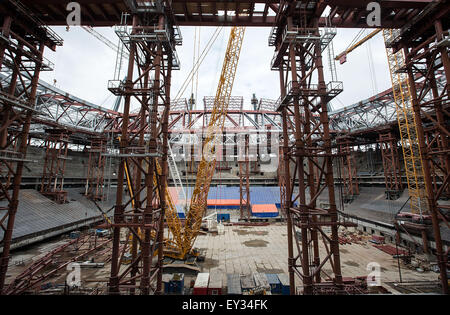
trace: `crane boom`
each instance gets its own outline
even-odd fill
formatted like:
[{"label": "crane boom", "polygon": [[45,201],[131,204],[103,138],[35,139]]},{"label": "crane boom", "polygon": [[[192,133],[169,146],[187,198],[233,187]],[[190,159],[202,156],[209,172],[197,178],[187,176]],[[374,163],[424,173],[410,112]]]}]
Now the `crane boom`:
[{"label": "crane boom", "polygon": [[184,231],[184,240],[182,250],[183,256],[189,253],[192,247],[201,225],[202,218],[207,206],[207,198],[212,178],[215,170],[216,162],[216,148],[217,140],[223,130],[236,72],[245,32],[245,27],[233,27],[231,31],[226,53],[222,70],[215,98],[214,106],[212,110],[211,118],[207,128],[202,157],[199,165],[194,189],[190,204],[189,210],[186,215],[186,221]]},{"label": "crane boom", "polygon": [[353,45],[346,49],[346,50],[335,57],[335,60],[339,60],[341,65],[347,61],[346,58],[347,54],[348,54],[365,43],[376,35],[381,32],[381,29],[376,29],[376,30],[372,32],[366,36],[362,39],[357,42]]}]

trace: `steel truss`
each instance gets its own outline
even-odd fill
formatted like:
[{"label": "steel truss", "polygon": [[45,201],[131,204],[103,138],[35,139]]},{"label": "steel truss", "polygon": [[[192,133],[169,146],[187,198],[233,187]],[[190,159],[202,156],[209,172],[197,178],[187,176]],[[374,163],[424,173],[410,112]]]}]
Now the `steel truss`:
[{"label": "steel truss", "polygon": [[[175,45],[181,43],[174,27],[171,11],[170,1],[159,1],[156,8],[153,3],[142,3],[142,7],[131,15],[133,28],[129,29],[126,25],[117,26],[116,32],[129,52],[129,57],[127,79],[124,85],[111,83],[110,90],[114,93],[125,97],[124,111],[121,126],[118,183],[124,182],[125,172],[129,170],[128,165],[132,166],[136,171],[127,175],[133,177],[134,194],[127,203],[123,203],[124,185],[118,185],[113,227],[113,242],[111,272],[109,284],[109,294],[123,293],[162,294],[163,237],[166,203],[168,139],[168,117],[170,106],[170,86],[172,69],[178,66],[175,57]],[[129,128],[131,99],[139,101],[140,110],[133,129]],[[125,231],[126,239],[132,236],[131,248],[120,249],[120,242],[124,239],[121,231]],[[131,263],[127,266],[122,264],[123,255],[128,250],[132,253]]]},{"label": "steel truss", "polygon": [[[328,102],[342,91],[342,83],[326,84],[323,71],[322,54],[328,40],[318,28],[321,8],[313,6],[302,9],[300,13],[294,9],[300,7],[300,0],[283,4],[287,17],[278,16],[279,22],[269,42],[277,48],[271,68],[279,70],[281,92],[279,112],[281,111],[283,122],[283,150],[286,193],[284,203],[287,220],[288,246],[288,263],[291,294],[296,294],[295,275],[303,281],[303,294],[313,294],[317,292],[324,273],[323,267],[327,262],[331,264],[332,274],[328,275],[328,286],[339,292],[344,292],[341,270],[338,235],[338,226],[345,223],[339,221],[335,198],[332,160],[333,156],[328,115]],[[328,207],[320,208],[317,204],[317,199],[324,190],[328,195]],[[319,238],[321,238],[327,252],[324,258],[319,256]],[[298,193],[293,192],[298,179]],[[325,231],[325,227],[330,229],[331,235]],[[289,34],[293,39],[289,40],[285,34]]]},{"label": "steel truss", "polygon": [[38,20],[32,16],[16,1],[10,1],[3,6],[7,8],[7,14],[3,15],[1,19],[3,24],[0,30],[0,69],[7,68],[12,69],[10,77],[1,81],[0,95],[0,199],[8,200],[8,206],[0,209],[0,226],[3,230],[3,237],[0,242],[3,248],[0,264],[0,294],[4,293],[6,273],[7,273],[12,235],[14,227],[14,223],[19,201],[19,193],[24,164],[28,161],[26,157],[28,138],[32,116],[35,112],[35,106],[38,82],[40,71],[51,71],[51,64],[44,59],[43,53],[46,46],[53,49],[62,44],[62,40]]},{"label": "steel truss", "polygon": [[395,200],[399,198],[403,190],[403,186],[401,172],[400,163],[397,144],[398,140],[395,136],[392,131],[379,132],[379,140],[382,157],[383,169],[384,171],[386,192],[386,199]]},{"label": "steel truss", "polygon": [[[330,121],[330,125],[333,131],[340,132],[364,133],[378,128],[382,129],[389,125],[397,125],[397,115],[395,102],[392,87],[378,94],[354,104],[331,112],[329,113]],[[442,69],[436,71],[436,86],[440,94],[446,85]],[[416,76],[417,81],[416,86],[421,89],[423,85],[422,77],[419,72]],[[428,100],[432,99],[431,90],[424,97]],[[423,117],[427,119],[425,113],[429,114],[429,109],[423,108]]]},{"label": "steel truss", "polygon": [[349,203],[353,201],[359,193],[359,185],[357,175],[357,164],[355,158],[353,147],[353,140],[348,137],[342,137],[337,139],[338,144],[340,169],[340,173],[344,191],[343,199],[345,203]]},{"label": "steel truss", "polygon": [[[448,196],[450,185],[450,153],[448,142],[450,134],[448,122],[449,115],[445,108],[449,104],[450,84],[449,31],[443,32],[443,20],[435,17],[426,24],[431,30],[428,37],[424,36],[419,43],[414,42],[405,44],[407,39],[412,38],[410,33],[414,28],[408,30],[404,28],[398,32],[399,36],[391,43],[394,48],[403,49],[405,60],[405,67],[398,70],[407,74],[409,86],[411,90],[411,98],[413,112],[415,120],[422,123],[417,123],[417,135],[421,156],[428,209],[431,216],[436,248],[436,253],[439,267],[443,293],[448,294],[447,267],[447,256],[443,251],[440,229],[440,221],[443,220],[448,225],[445,214],[450,208],[449,206],[440,204],[440,199]],[[445,87],[439,92],[436,78],[438,71],[442,66],[444,70],[445,80]],[[446,10],[436,9],[433,14],[439,16],[443,14],[448,14],[450,10],[447,5]],[[423,83],[419,88],[416,82],[416,73],[420,73],[423,79]],[[431,91],[432,99],[424,98]],[[435,4],[430,4],[430,10],[432,12]],[[431,122],[428,126],[425,121]]]},{"label": "steel truss", "polygon": [[44,195],[52,199],[58,203],[67,203],[67,191],[64,191],[64,175],[67,158],[70,133],[66,130],[62,129],[49,129],[45,131],[49,134],[48,135],[44,143],[45,153],[45,158],[43,168],[43,172],[40,191]]},{"label": "steel truss", "polygon": [[[41,284],[45,281],[57,275],[58,271],[62,270],[72,263],[83,261],[91,255],[101,257],[110,250],[108,247],[112,240],[100,238],[94,233],[92,234],[79,237],[65,243],[48,252],[42,257],[31,264],[14,279],[7,287],[4,294],[11,295],[18,295],[32,292],[34,294],[39,293]],[[61,261],[59,257],[63,254],[70,255],[70,258]],[[51,266],[50,270],[47,268]]]},{"label": "steel truss", "polygon": [[240,157],[239,162],[240,192],[240,218],[242,221],[245,217],[249,220],[251,216],[250,195],[250,184],[249,171],[250,167],[249,158],[249,135],[244,135],[244,137],[241,137],[241,141],[245,142],[238,147],[244,152],[240,152],[239,157]]},{"label": "steel truss", "polygon": [[104,172],[106,164],[107,142],[107,137],[92,137],[89,152],[88,172],[85,195],[90,199],[96,201],[100,201],[104,199]]}]

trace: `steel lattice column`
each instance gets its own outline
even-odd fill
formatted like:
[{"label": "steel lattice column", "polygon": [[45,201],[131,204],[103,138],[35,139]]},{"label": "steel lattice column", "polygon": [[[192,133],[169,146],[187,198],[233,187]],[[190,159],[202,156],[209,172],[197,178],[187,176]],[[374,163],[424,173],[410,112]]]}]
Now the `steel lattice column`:
[{"label": "steel lattice column", "polygon": [[357,167],[354,154],[353,147],[351,141],[348,137],[338,140],[340,159],[341,178],[345,193],[343,197],[345,203],[352,202],[355,198],[356,195],[359,195],[359,185],[357,175]]},{"label": "steel lattice column", "polygon": [[[162,277],[164,214],[166,206],[165,198],[168,168],[167,160],[168,148],[168,117],[170,106],[170,94],[171,72],[175,64],[175,35],[172,26],[174,22],[170,15],[170,9],[165,1],[161,8],[154,11],[143,7],[144,13],[134,14],[131,33],[125,25],[120,25],[116,31],[130,51],[127,80],[124,86],[118,81],[110,81],[110,90],[117,95],[125,95],[125,101],[120,144],[117,196],[114,217],[111,275],[109,283],[109,294],[128,292],[134,294],[138,289],[141,294],[162,294]],[[140,111],[132,130],[129,129],[131,98],[139,101]],[[125,202],[124,190],[125,172],[128,172],[127,179],[133,191],[133,197]],[[131,264],[125,267],[122,259],[127,252],[131,254]],[[125,238],[127,245],[120,249],[120,242]],[[131,238],[131,245],[127,242]]]},{"label": "steel lattice column", "polygon": [[4,232],[3,237],[0,242],[3,248],[0,264],[0,294],[4,293],[5,283],[15,219],[19,201],[19,193],[24,164],[31,161],[26,159],[29,131],[36,100],[37,89],[40,72],[51,70],[51,64],[45,60],[43,54],[46,46],[54,50],[58,46],[62,46],[62,40],[53,32],[41,24],[39,20],[22,9],[18,9],[19,3],[11,2],[4,5],[8,12],[3,18],[3,25],[1,29],[0,44],[0,67],[9,67],[12,71],[8,86],[1,86],[0,101],[0,199],[6,200],[7,206],[0,209],[0,226]]},{"label": "steel lattice column", "polygon": [[[343,90],[338,84],[325,85],[322,58],[322,50],[326,44],[326,37],[322,37],[317,26],[318,20],[312,12],[311,16],[301,16],[298,21],[288,16],[287,25],[278,25],[277,37],[275,41],[276,51],[271,68],[280,72],[281,97],[279,110],[282,114],[283,122],[283,148],[286,194],[284,205],[287,216],[288,250],[288,260],[291,294],[296,294],[295,275],[302,279],[304,294],[322,293],[325,286],[339,292],[344,289],[341,271],[338,235],[339,222],[336,205],[332,162],[333,154],[332,150],[327,106],[329,101]],[[322,283],[323,267],[328,261],[331,265],[330,282]],[[317,205],[317,199],[322,192],[326,192],[328,203],[323,205]],[[319,248],[319,236],[328,250],[324,257],[320,257]],[[325,231],[324,227],[329,228],[330,232]],[[290,172],[292,164],[295,170]],[[296,1],[292,4],[295,8]]]},{"label": "steel lattice column", "polygon": [[[42,67],[42,60],[45,45],[42,42],[36,50],[33,58],[35,61],[32,72],[32,80],[30,86],[24,87],[25,95],[20,100],[16,93],[16,89],[17,79],[24,75],[21,70],[31,65],[23,66],[24,61],[21,57],[23,45],[19,44],[14,48],[10,46],[3,44],[0,56],[0,66],[3,66],[6,54],[15,61],[13,64],[13,73],[8,94],[1,94],[0,107],[1,105],[0,113],[2,121],[1,132],[0,155],[1,173],[0,188],[2,192],[0,198],[8,200],[8,204],[6,208],[0,208],[0,216],[1,228],[5,231],[1,243],[3,250],[0,266],[0,293],[3,293],[8,266],[10,249],[14,225],[15,217],[18,208],[19,198],[19,193],[24,164],[27,162],[26,157],[28,137],[32,115],[36,97],[37,86],[40,72]],[[12,178],[12,186],[4,186],[9,181],[2,178]],[[2,31],[4,35],[10,29],[8,25]]]},{"label": "steel lattice column", "polygon": [[278,171],[277,169],[278,175],[278,184],[280,188],[280,208],[284,217],[286,217],[284,202],[286,198],[286,172],[284,168],[284,160],[283,147],[279,145],[278,166]]},{"label": "steel lattice column", "polygon": [[383,167],[385,179],[386,194],[386,198],[390,200],[395,200],[399,198],[401,193],[403,190],[403,186],[402,182],[400,164],[397,146],[398,139],[396,139],[391,131],[379,134],[379,141],[381,148]]},{"label": "steel lattice column", "polygon": [[104,173],[106,162],[106,157],[107,147],[106,149],[107,142],[106,138],[100,137],[92,137],[89,151],[88,173],[87,178],[85,195],[89,198],[95,201],[99,200],[99,201],[103,200],[104,196]]},{"label": "steel lattice column", "polygon": [[[447,47],[435,49],[440,45],[434,45],[434,40],[441,40],[444,35],[440,26],[440,21],[435,21],[436,34],[419,46],[411,49],[404,49],[406,64],[406,69],[409,79],[409,84],[411,91],[413,108],[416,121],[421,123],[417,124],[418,137],[424,173],[424,178],[426,189],[426,194],[429,210],[431,216],[438,263],[440,270],[440,274],[443,293],[448,294],[447,267],[447,258],[444,254],[440,228],[440,220],[446,221],[445,217],[441,214],[441,210],[448,209],[448,206],[439,204],[439,200],[450,184],[450,174],[444,161],[444,166],[439,162],[448,160],[450,151],[447,146],[450,133],[447,125],[442,120],[445,116],[442,106],[449,101],[450,91],[448,80],[450,76],[450,65]],[[444,88],[440,94],[436,94],[435,72],[443,66],[447,80]],[[424,126],[426,119],[431,120],[436,130],[434,134],[435,138],[426,140]],[[415,80],[415,72],[421,72],[424,78],[424,84],[418,90]],[[424,97],[431,88],[431,100]],[[417,65],[423,64],[425,58],[426,69]],[[425,112],[425,109],[432,109],[432,114]],[[440,179],[441,183],[436,183],[436,179]],[[437,62],[440,55],[441,63]]]},{"label": "steel lattice column", "polygon": [[67,191],[64,191],[64,177],[66,162],[68,159],[67,155],[68,151],[69,137],[70,133],[66,130],[60,129],[50,129],[46,130],[48,134],[45,144],[45,157],[40,191],[44,195],[52,199],[58,203],[67,203]]},{"label": "steel lattice column", "polygon": [[249,162],[249,135],[245,134],[240,142],[239,147],[243,152],[239,155],[239,166],[240,188],[240,219],[243,220],[245,215],[249,220],[251,215],[250,210],[251,212],[250,204],[249,171],[250,167]]}]

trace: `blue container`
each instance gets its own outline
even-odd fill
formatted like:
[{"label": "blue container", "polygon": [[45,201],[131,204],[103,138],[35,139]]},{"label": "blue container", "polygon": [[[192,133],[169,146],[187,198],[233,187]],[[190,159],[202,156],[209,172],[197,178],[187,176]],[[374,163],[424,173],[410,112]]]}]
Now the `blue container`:
[{"label": "blue container", "polygon": [[182,294],[184,286],[184,274],[182,273],[175,273],[177,274],[173,274],[173,276],[171,280],[169,282],[169,292],[171,293]]},{"label": "blue container", "polygon": [[220,222],[220,221],[225,222],[229,222],[230,220],[230,214],[228,213],[218,213],[217,216],[217,221]]},{"label": "blue container", "polygon": [[266,274],[267,279],[271,288],[271,292],[273,293],[280,294],[282,291],[281,284],[276,274]]},{"label": "blue container", "polygon": [[279,274],[277,275],[280,282],[281,287],[281,291],[282,295],[290,295],[290,285],[288,275],[284,274]]},{"label": "blue container", "polygon": [[172,280],[173,276],[172,274],[163,274],[162,276],[162,280],[164,287],[164,293],[167,294],[169,293],[170,289],[170,281]]},{"label": "blue container", "polygon": [[185,219],[186,217],[185,218],[185,213],[183,212],[178,212],[177,214],[180,219]]}]

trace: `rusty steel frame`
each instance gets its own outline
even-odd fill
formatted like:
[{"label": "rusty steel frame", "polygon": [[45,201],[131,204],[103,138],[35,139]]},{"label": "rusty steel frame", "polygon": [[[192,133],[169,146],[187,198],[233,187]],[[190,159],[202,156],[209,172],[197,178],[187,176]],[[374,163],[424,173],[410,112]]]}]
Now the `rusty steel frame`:
[{"label": "rusty steel frame", "polygon": [[97,201],[102,201],[104,198],[104,174],[106,163],[106,158],[105,154],[107,151],[107,138],[103,137],[91,137],[91,144],[89,150],[88,170],[85,195],[90,199]]},{"label": "rusty steel frame", "polygon": [[392,131],[379,132],[379,141],[382,158],[383,168],[385,180],[385,184],[386,190],[385,189],[386,199],[395,200],[399,198],[403,190],[403,185],[402,180],[400,163],[397,144],[399,140],[396,138]]},{"label": "rusty steel frame", "polygon": [[44,195],[52,199],[59,204],[67,202],[67,191],[64,191],[64,174],[66,165],[70,133],[66,130],[62,129],[49,129],[45,131],[49,134],[48,135],[44,143],[45,151],[45,157],[43,165],[43,174],[41,180],[41,185],[40,192]]},{"label": "rusty steel frame", "polygon": [[[124,186],[118,184],[113,226],[113,242],[110,279],[108,289],[110,294],[117,294],[127,292],[134,294],[139,290],[141,294],[162,294],[163,239],[166,202],[165,197],[168,173],[167,157],[168,153],[168,117],[170,105],[170,90],[173,55],[171,50],[175,40],[169,2],[165,0],[162,9],[155,12],[144,7],[144,13],[132,13],[132,29],[122,40],[128,47],[130,52],[129,56],[127,80],[123,91],[112,91],[125,96],[125,101],[120,138],[120,145],[118,183],[124,183],[127,165],[133,165],[136,172],[132,173],[134,178],[130,184],[134,186],[134,195],[127,203],[123,202]],[[128,267],[122,268],[123,251],[120,251],[121,233],[122,228],[133,238],[131,247],[132,261]],[[137,100],[140,106],[139,119],[136,125],[136,132],[129,131],[129,123],[131,99]],[[170,33],[168,41],[145,39],[133,35],[150,35],[166,29],[167,26]],[[130,153],[139,153],[138,157],[132,157]],[[135,69],[139,72],[135,75]],[[143,185],[141,179],[145,180]],[[158,162],[161,167],[157,167]]]},{"label": "rusty steel frame", "polygon": [[[51,70],[43,55],[46,46],[54,50],[58,46],[62,45],[62,41],[45,27],[37,20],[20,7],[14,1],[5,5],[7,12],[3,17],[3,24],[1,28],[0,49],[0,69],[7,66],[13,70],[9,82],[9,86],[1,86],[6,92],[0,91],[0,118],[1,122],[0,133],[0,178],[0,198],[8,200],[7,207],[0,209],[0,225],[4,232],[3,237],[0,243],[3,248],[0,264],[0,294],[4,294],[6,275],[8,268],[10,249],[15,219],[18,207],[20,186],[24,165],[27,161],[26,156],[30,126],[36,100],[37,90],[40,72]],[[24,27],[24,23],[28,23],[28,27]]]},{"label": "rusty steel frame", "polygon": [[249,135],[247,133],[240,141],[245,142],[238,147],[244,152],[240,152],[239,157],[241,160],[237,163],[239,164],[240,192],[240,219],[243,220],[245,219],[249,220],[251,216],[250,193],[250,182],[249,171],[250,167],[249,158]]},{"label": "rusty steel frame", "polygon": [[[233,0],[229,1],[215,0],[198,1],[194,0],[172,0],[173,10],[178,26],[238,26],[261,27],[272,27],[277,21],[276,14],[284,15],[284,10],[290,1],[270,0]],[[132,8],[141,1],[107,0],[103,1],[93,0],[78,0],[82,7],[82,21],[91,27],[114,26],[120,22],[120,13]],[[368,4],[371,0],[348,1],[336,0],[329,0],[320,2],[321,6],[330,5],[330,18],[319,17],[319,26],[323,26],[330,21],[336,26],[346,28],[367,28],[367,15],[371,12],[366,10]],[[381,28],[394,28],[402,26],[421,11],[430,1],[429,0],[391,1],[387,0],[380,3],[383,11],[390,10],[393,14],[382,15]],[[55,0],[21,0],[49,25],[66,25],[66,12],[65,4],[55,2]],[[316,1],[310,1],[302,4],[307,7],[316,5]]]},{"label": "rusty steel frame", "polygon": [[[443,294],[448,294],[447,267],[447,258],[444,254],[440,228],[440,220],[444,217],[440,210],[446,210],[450,208],[439,203],[440,198],[444,196],[448,191],[450,183],[450,150],[448,146],[449,126],[445,122],[446,118],[448,122],[448,113],[442,109],[443,105],[449,101],[450,91],[449,81],[450,77],[450,59],[448,53],[448,45],[439,46],[437,43],[441,42],[445,36],[449,36],[448,32],[443,32],[441,19],[434,19],[434,34],[417,45],[410,47],[403,47],[406,64],[405,69],[400,69],[407,72],[412,96],[412,103],[416,121],[422,122],[423,115],[432,121],[434,129],[431,137],[425,138],[425,128],[423,123],[417,124],[418,139],[421,152],[427,201],[431,217],[436,249],[436,254],[439,267]],[[439,94],[436,84],[436,71],[442,66],[446,77],[445,87]],[[418,89],[415,80],[417,72],[421,73],[424,79],[424,84]],[[425,96],[431,89],[433,98],[425,100]],[[425,114],[424,108],[428,108],[433,112]],[[425,62],[426,67],[422,67]]]},{"label": "rusty steel frame", "polygon": [[[74,239],[54,249],[47,253],[41,258],[34,262],[23,271],[9,284],[4,293],[7,295],[19,295],[31,291],[44,281],[56,275],[56,273],[66,267],[71,263],[86,259],[87,255],[93,254],[102,249],[111,242],[111,239],[98,239],[97,235],[94,233],[92,234]],[[77,255],[65,261],[59,261],[58,256],[64,252],[75,252]],[[48,270],[48,266],[52,266],[50,270]]]},{"label": "rusty steel frame", "polygon": [[[306,273],[308,253],[303,240],[301,245],[297,242],[297,247],[302,257],[302,265],[295,264],[300,256],[293,257],[293,233],[296,223],[304,232],[311,231],[311,243],[316,246],[318,232],[325,236],[319,225],[332,227],[332,237],[326,240],[331,244],[326,260],[335,261],[332,267],[335,274],[334,284],[341,288],[342,281],[340,273],[338,244],[336,245],[335,229],[339,223],[335,210],[334,192],[328,168],[332,165],[332,155],[327,114],[326,104],[331,97],[324,86],[322,64],[320,49],[313,49],[314,60],[311,64],[313,72],[318,73],[319,81],[317,92],[309,86],[308,78],[312,77],[310,73],[296,75],[297,67],[303,69],[306,61],[301,59],[312,45],[293,43],[288,46],[287,61],[279,67],[282,96],[286,97],[289,93],[289,100],[280,107],[283,117],[284,141],[283,151],[286,170],[286,194],[284,207],[288,212],[289,269],[291,284],[293,284],[293,274],[297,273],[306,282],[305,293],[313,293],[317,284],[310,274]],[[443,274],[446,261],[442,249],[439,227],[439,220],[442,216],[440,210],[449,210],[446,206],[439,204],[439,197],[448,195],[450,190],[449,173],[448,127],[445,123],[448,119],[448,112],[443,107],[448,103],[450,67],[447,46],[432,47],[434,42],[440,42],[448,34],[442,30],[441,20],[434,19],[435,34],[422,46],[404,50],[409,64],[407,69],[414,96],[414,109],[417,121],[433,122],[433,128],[419,128],[419,139],[425,163],[425,181],[429,184],[427,190],[428,201],[431,206],[432,219],[443,283],[448,280]],[[7,250],[3,252],[0,268],[0,293],[3,288],[7,267],[9,248],[17,205],[23,164],[28,161],[25,159],[27,138],[35,99],[39,73],[44,68],[42,54],[44,45],[49,45],[49,38],[31,44],[32,60],[25,66],[20,51],[24,45],[19,44],[14,52],[9,45],[4,43],[2,37],[0,45],[0,65],[2,67],[6,51],[12,56],[13,76],[10,87],[10,93],[3,93],[1,101],[3,118],[0,129],[1,169],[7,169],[7,178],[11,184],[6,186],[1,181],[2,189],[0,197],[9,199],[9,205],[6,216],[2,216],[1,223],[8,221],[3,244]],[[133,83],[148,80],[148,65],[138,65],[139,77],[136,81],[128,80],[124,94],[131,98],[141,98],[142,109],[134,122],[135,129],[127,129],[131,115],[113,120],[115,130],[122,128],[121,150],[122,162],[126,161],[133,166],[136,171],[134,184],[140,193],[147,187],[148,194],[152,179],[148,174],[156,172],[151,161],[158,157],[136,158],[124,157],[128,152],[142,152],[146,133],[162,133],[162,173],[158,175],[159,181],[150,194],[155,203],[145,209],[131,208],[130,221],[124,220],[126,205],[121,200],[117,202],[116,211],[118,220],[115,224],[115,236],[114,241],[118,243],[117,229],[126,228],[140,244],[144,244],[147,259],[148,242],[151,238],[140,239],[139,229],[144,229],[146,236],[150,229],[149,225],[141,222],[154,210],[163,209],[164,198],[155,192],[159,190],[163,195],[167,169],[164,158],[166,151],[168,113],[163,112],[159,129],[155,127],[159,123],[153,121],[149,124],[144,124],[145,117],[153,117],[147,101],[141,90],[133,95]],[[361,1],[360,8],[345,5],[339,0],[328,1],[331,8],[329,20],[338,27],[366,27],[365,22],[366,15],[362,9],[368,1]],[[383,18],[382,27],[400,27],[421,11],[429,1],[386,1],[385,5],[390,7],[396,13]],[[88,0],[81,1],[89,7],[87,18],[96,25],[116,24],[120,17],[120,12],[131,8],[118,6],[111,1],[112,14],[103,4],[96,4]],[[296,6],[301,1],[271,1],[276,3],[265,6],[265,11],[270,8],[277,16],[264,20],[264,26],[275,24],[282,29],[287,18],[291,24]],[[320,17],[326,4],[322,3],[312,3],[316,14],[313,18],[308,5],[300,14],[310,14],[305,20],[309,25],[299,25],[313,29],[325,25],[326,19]],[[134,254],[133,272],[138,273],[128,282],[121,282],[111,274],[112,292],[119,293],[119,287],[136,289],[135,280],[140,277],[141,268],[136,268],[141,255]],[[64,24],[62,10],[57,13],[45,14],[49,9],[44,2],[40,3],[24,0],[47,19],[48,24]],[[436,72],[433,65],[440,55],[446,78],[446,85],[441,93],[436,87]],[[330,210],[317,209],[314,196],[327,187],[330,203]],[[212,21],[202,20],[202,9],[198,6],[199,13],[198,20],[187,17],[193,25],[207,25],[217,23],[218,18],[215,14]],[[163,219],[157,220],[150,214],[157,227],[152,226],[156,232],[159,242],[151,245],[160,249],[158,254],[162,253],[162,232],[158,234]],[[162,73],[165,91],[170,91],[170,65]],[[305,178],[306,186],[301,179],[298,186],[305,189],[293,198],[293,190],[297,178]],[[16,84],[18,80],[24,85],[26,78],[30,81],[20,92],[19,98],[15,98]],[[248,23],[251,19],[245,20],[237,16],[226,22],[235,25]],[[142,292],[148,292],[147,279],[147,271],[151,268],[145,269],[141,284]],[[142,51],[158,59],[163,45],[155,44],[160,50],[155,53],[151,48]],[[3,35],[7,34],[11,26],[11,19],[6,17],[2,31]],[[114,258],[116,263],[115,276],[119,273],[118,253],[120,250],[116,247]],[[149,194],[142,201],[139,193],[134,200],[142,208]],[[425,89],[431,90],[434,96],[432,100],[424,99]],[[305,188],[310,188],[311,202],[306,205]],[[417,82],[416,72],[422,72],[426,83]],[[321,269],[322,265],[314,252],[313,265]],[[292,71],[293,89],[288,89],[287,78]],[[101,11],[100,15],[92,13],[92,5],[98,5]],[[170,98],[162,96],[165,109],[169,108]],[[425,55],[426,69],[417,66]],[[321,216],[330,221],[323,224],[316,221]],[[150,143],[149,149],[155,154],[157,145]],[[288,171],[291,161],[295,166],[293,175]],[[311,118],[315,115],[320,115],[320,121],[313,119],[308,122],[307,117]],[[241,11],[240,3],[229,11]],[[143,187],[139,178],[144,175],[146,183]],[[308,161],[307,170],[302,167],[304,159]],[[0,10],[3,15],[6,6],[2,2]],[[118,167],[122,172],[123,181],[124,162]],[[158,115],[157,104],[152,114]],[[190,1],[175,1],[185,5]],[[146,266],[151,267],[151,261],[146,260]],[[139,44],[134,44],[136,55]],[[319,103],[313,103],[315,99],[320,99]],[[304,274],[296,269],[303,268]],[[294,207],[299,201],[301,206]],[[164,68],[161,62],[158,67]],[[448,292],[445,284],[444,292]],[[7,3],[17,3],[11,0]],[[48,47],[54,48],[54,43]],[[158,205],[157,199],[162,199]],[[291,285],[291,291],[296,289]],[[173,17],[171,11],[168,16]],[[11,194],[9,188],[13,188]]]},{"label": "rusty steel frame", "polygon": [[352,139],[348,137],[342,137],[337,139],[338,145],[341,181],[344,189],[344,195],[342,196],[345,203],[349,203],[353,201],[359,193],[359,186],[357,172],[357,166],[354,153]]},{"label": "rusty steel frame", "polygon": [[[278,69],[280,76],[281,101],[279,109],[282,113],[283,125],[283,150],[286,191],[284,205],[287,216],[288,251],[288,263],[291,294],[296,294],[295,275],[303,281],[303,294],[320,293],[324,265],[329,261],[332,272],[328,285],[338,292],[344,292],[341,269],[338,234],[339,221],[335,198],[332,160],[333,156],[327,105],[335,94],[327,90],[324,77],[322,58],[322,42],[318,28],[319,18],[314,12],[321,11],[317,8],[294,14],[298,0],[291,3],[285,2],[285,11],[290,13],[287,17],[285,26],[281,16],[277,28],[295,32],[296,28],[308,31],[304,37],[302,31],[298,31],[298,39],[283,45],[282,36],[278,35],[274,43],[276,50],[274,60],[282,60],[277,64],[272,64],[273,68]],[[317,204],[317,198],[326,188],[328,196],[328,207],[320,208]],[[327,251],[326,257],[320,257],[319,248],[319,235]],[[294,194],[294,188],[298,179],[298,192]],[[331,236],[324,231],[324,227],[330,228]],[[298,237],[296,227],[300,229],[301,237]],[[308,191],[310,196],[308,201],[306,195]],[[295,247],[298,253],[293,253]],[[321,119],[314,119],[315,115]],[[293,165],[295,170],[290,171]]]},{"label": "rusty steel frame", "polygon": [[282,214],[286,219],[287,213],[285,212],[286,208],[285,206],[286,194],[286,175],[284,167],[283,147],[279,145],[278,162],[278,167],[277,172],[278,180],[278,184],[280,188],[280,209]]}]

